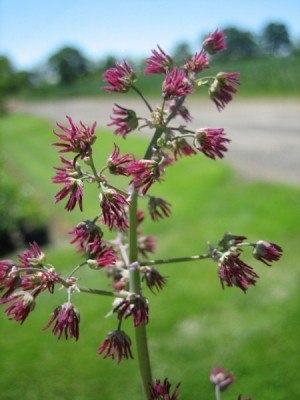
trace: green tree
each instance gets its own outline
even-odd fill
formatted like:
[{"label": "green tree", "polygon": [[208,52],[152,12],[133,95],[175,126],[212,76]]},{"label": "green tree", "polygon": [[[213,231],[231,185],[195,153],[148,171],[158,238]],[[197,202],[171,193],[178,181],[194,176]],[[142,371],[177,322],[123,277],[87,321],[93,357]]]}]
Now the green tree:
[{"label": "green tree", "polygon": [[263,28],[262,39],[262,43],[268,54],[274,56],[278,56],[285,55],[291,52],[292,48],[292,45],[287,28],[283,23],[270,23]]},{"label": "green tree", "polygon": [[221,52],[218,56],[218,58],[227,59],[245,59],[252,58],[258,56],[260,52],[259,47],[252,33],[248,31],[244,31],[234,27],[230,27],[223,29],[226,38],[227,52]]},{"label": "green tree", "polygon": [[86,58],[81,54],[79,50],[71,47],[64,47],[49,58],[48,62],[50,69],[54,71],[57,75],[60,83],[66,85],[72,84],[75,81],[80,77],[86,75],[89,69],[88,66],[89,64]]},{"label": "green tree", "polygon": [[185,42],[179,42],[174,49],[173,54],[173,58],[176,63],[182,63],[182,61],[192,56],[192,53],[189,44]]}]

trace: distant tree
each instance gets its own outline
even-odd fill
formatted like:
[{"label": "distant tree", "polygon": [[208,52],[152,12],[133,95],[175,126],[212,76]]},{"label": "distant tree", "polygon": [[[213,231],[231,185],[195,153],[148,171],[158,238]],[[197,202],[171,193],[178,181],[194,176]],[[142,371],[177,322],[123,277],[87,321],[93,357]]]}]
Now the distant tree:
[{"label": "distant tree", "polygon": [[263,28],[262,39],[262,43],[268,54],[274,56],[278,56],[285,55],[291,52],[292,48],[292,45],[287,28],[283,23],[270,23]]},{"label": "distant tree", "polygon": [[181,42],[177,44],[172,53],[173,54],[173,58],[176,63],[180,63],[187,58],[190,58],[192,54],[189,44],[185,42]]},{"label": "distant tree", "polygon": [[79,50],[71,47],[64,47],[56,53],[51,56],[48,61],[50,67],[57,75],[60,83],[67,85],[71,84],[75,81],[80,77],[84,76],[88,71],[89,64],[87,59],[81,54]]},{"label": "distant tree", "polygon": [[239,29],[235,27],[229,27],[224,29],[223,29],[226,39],[227,51],[219,53],[218,58],[227,59],[245,59],[252,58],[258,56],[260,52],[259,47],[252,33],[248,31],[244,31]]}]

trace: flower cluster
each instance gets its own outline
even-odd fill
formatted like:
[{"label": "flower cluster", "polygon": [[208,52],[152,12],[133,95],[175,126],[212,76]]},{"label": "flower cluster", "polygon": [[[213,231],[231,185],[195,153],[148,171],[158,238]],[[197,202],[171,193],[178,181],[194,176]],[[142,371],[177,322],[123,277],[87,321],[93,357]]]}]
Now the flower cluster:
[{"label": "flower cluster", "polygon": [[116,357],[116,363],[119,364],[123,358],[128,359],[130,358],[133,359],[131,348],[131,340],[122,330],[116,330],[108,333],[107,337],[103,343],[98,350],[98,354],[101,355],[104,353],[104,359],[110,358],[115,359]]},{"label": "flower cluster", "polygon": [[79,335],[79,328],[80,316],[78,310],[69,302],[67,302],[62,305],[56,308],[52,314],[48,323],[45,325],[44,330],[48,328],[55,322],[52,332],[54,335],[58,335],[58,339],[60,339],[64,333],[66,339],[74,337],[77,342]]},{"label": "flower cluster", "polygon": [[162,383],[161,384],[160,380],[155,380],[155,383],[149,385],[150,390],[151,400],[177,400],[179,397],[179,393],[178,389],[180,385],[180,383],[176,385],[175,389],[174,390],[172,394],[171,391],[171,385],[166,377]]},{"label": "flower cluster", "polygon": [[129,317],[133,317],[134,327],[137,327],[141,325],[146,325],[149,320],[148,314],[149,312],[148,303],[147,299],[140,295],[133,293],[128,293],[125,299],[121,299],[121,301],[114,307],[113,312],[116,312],[120,321],[124,316],[126,320]]}]

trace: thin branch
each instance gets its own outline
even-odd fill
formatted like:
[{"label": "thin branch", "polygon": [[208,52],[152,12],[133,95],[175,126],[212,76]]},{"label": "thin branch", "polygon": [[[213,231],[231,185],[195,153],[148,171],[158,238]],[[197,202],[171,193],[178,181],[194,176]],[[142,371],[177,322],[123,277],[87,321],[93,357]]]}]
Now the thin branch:
[{"label": "thin branch", "polygon": [[136,86],[133,85],[131,86],[134,91],[140,96],[146,105],[150,112],[153,112],[153,110],[151,106],[142,93]]},{"label": "thin branch", "polygon": [[207,259],[211,258],[211,254],[203,254],[201,255],[197,255],[185,257],[172,258],[168,259],[149,260],[141,262],[140,263],[139,265],[142,266],[146,266],[163,264],[167,264],[181,262],[186,262],[200,260]]}]

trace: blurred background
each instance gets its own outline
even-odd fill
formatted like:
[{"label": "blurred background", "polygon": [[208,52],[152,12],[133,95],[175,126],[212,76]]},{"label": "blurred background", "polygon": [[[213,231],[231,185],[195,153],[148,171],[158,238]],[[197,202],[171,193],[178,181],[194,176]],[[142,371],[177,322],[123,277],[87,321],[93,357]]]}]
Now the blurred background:
[{"label": "blurred background", "polygon": [[[225,160],[214,162],[200,156],[181,159],[169,170],[162,184],[153,188],[152,193],[172,202],[173,214],[171,218],[158,224],[145,219],[144,234],[157,236],[157,257],[175,257],[205,252],[207,241],[215,242],[227,231],[248,236],[251,242],[262,238],[282,245],[284,252],[283,260],[270,269],[247,257],[261,277],[256,287],[250,289],[246,296],[236,288],[221,289],[214,264],[208,262],[160,266],[160,272],[170,278],[166,289],[156,297],[148,292],[151,309],[149,331],[150,348],[155,378],[164,379],[167,375],[172,383],[181,382],[182,399],[214,399],[209,378],[210,370],[220,365],[235,373],[236,381],[223,396],[224,400],[237,398],[239,393],[257,400],[298,400],[300,396],[300,380],[296,377],[300,367],[299,254],[300,222],[300,4],[297,0],[240,2],[232,0],[226,2],[176,1],[106,1],[86,0],[41,2],[36,0],[0,0],[0,259],[16,257],[30,241],[36,240],[46,252],[48,261],[65,274],[77,264],[79,257],[69,243],[68,233],[79,221],[94,217],[98,212],[97,192],[87,188],[83,212],[66,213],[62,204],[54,205],[54,195],[58,189],[51,184],[53,166],[59,164],[57,152],[51,145],[55,140],[52,132],[56,120],[62,122],[68,114],[76,121],[97,122],[99,138],[95,144],[99,170],[112,151],[114,142],[119,144],[122,152],[133,151],[142,156],[147,144],[148,133],[131,134],[125,141],[112,136],[108,125],[114,102],[136,110],[139,116],[147,117],[147,111],[133,92],[118,96],[103,92],[102,73],[117,60],[127,59],[138,75],[137,85],[155,107],[159,99],[161,76],[143,76],[145,59],[158,44],[179,63],[200,49],[204,37],[219,28],[226,34],[228,50],[212,57],[209,73],[237,71],[241,73],[239,94],[220,114],[202,90],[191,96],[188,104],[193,117],[192,128],[223,126],[232,142]],[[115,321],[103,317],[111,308],[110,300],[86,295],[74,295],[74,302],[81,313],[81,338],[78,343],[57,341],[49,332],[40,332],[54,308],[65,301],[65,294],[59,291],[56,296],[42,295],[35,311],[22,327],[6,319],[2,309],[0,316],[0,398],[6,400],[65,399],[142,399],[136,360],[116,367],[113,362],[101,360],[96,351],[108,332],[115,328]],[[108,284],[101,272],[81,271],[83,284],[106,289]]]}]

